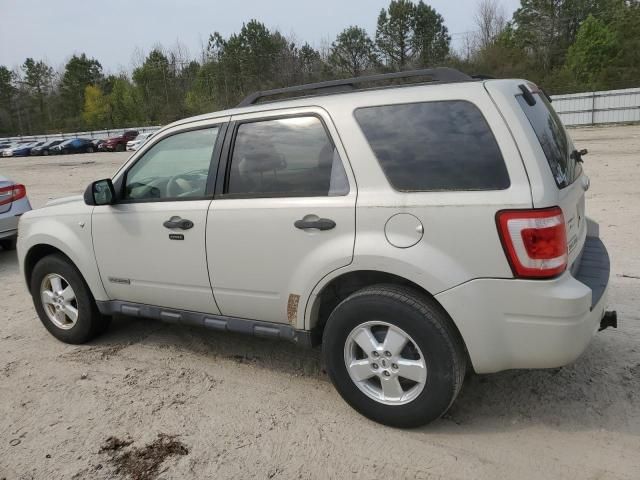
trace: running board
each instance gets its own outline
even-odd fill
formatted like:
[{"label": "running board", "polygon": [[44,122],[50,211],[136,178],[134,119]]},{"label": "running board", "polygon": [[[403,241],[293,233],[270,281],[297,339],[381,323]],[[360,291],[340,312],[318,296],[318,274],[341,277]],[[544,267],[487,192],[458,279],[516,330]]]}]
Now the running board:
[{"label": "running board", "polygon": [[314,332],[296,329],[289,325],[220,315],[216,315],[183,310],[169,309],[162,307],[112,300],[114,301],[96,301],[99,311],[104,315],[109,315],[119,314],[133,317],[148,318],[181,325],[205,327],[212,330],[233,332],[262,337],[284,340],[306,347],[311,347],[319,343],[319,338]]}]

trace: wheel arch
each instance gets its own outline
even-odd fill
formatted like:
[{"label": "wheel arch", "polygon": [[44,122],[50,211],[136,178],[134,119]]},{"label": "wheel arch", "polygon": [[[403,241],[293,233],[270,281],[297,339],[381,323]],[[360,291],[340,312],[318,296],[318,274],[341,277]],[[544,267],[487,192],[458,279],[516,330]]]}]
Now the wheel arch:
[{"label": "wheel arch", "polygon": [[58,248],[49,244],[40,243],[33,246],[28,250],[24,258],[24,276],[29,292],[31,288],[31,278],[36,264],[43,258],[50,255],[58,254],[64,257],[79,271],[80,270],[73,260],[65,252]]},{"label": "wheel arch", "polygon": [[364,269],[345,272],[329,280],[309,301],[306,314],[307,318],[306,328],[315,332],[314,338],[321,338],[321,333],[331,312],[339,303],[354,292],[366,287],[383,284],[391,284],[403,286],[420,293],[425,296],[446,314],[450,321],[452,326],[457,332],[466,350],[466,344],[460,330],[452,317],[436,298],[433,294],[417,283],[400,275],[380,270]]},{"label": "wheel arch", "polygon": [[[107,296],[101,281],[94,261],[93,265],[88,266],[83,263],[82,258],[78,256],[76,251],[54,242],[41,241],[35,243],[27,248],[21,262],[22,263],[23,277],[31,294],[30,288],[31,278],[35,266],[41,259],[49,255],[58,254],[66,258],[78,271],[87,285],[91,293],[96,300],[108,300]],[[95,268],[96,272],[86,271]]]}]

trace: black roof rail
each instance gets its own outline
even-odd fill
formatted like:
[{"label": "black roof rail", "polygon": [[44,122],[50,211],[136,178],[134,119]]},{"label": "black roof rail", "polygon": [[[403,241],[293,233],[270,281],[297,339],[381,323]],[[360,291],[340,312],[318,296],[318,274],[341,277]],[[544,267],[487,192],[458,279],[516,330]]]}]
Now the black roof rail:
[{"label": "black roof rail", "polygon": [[486,74],[473,74],[470,76],[474,79],[479,80],[491,80],[497,78],[493,76]]},{"label": "black roof rail", "polygon": [[446,67],[439,67],[437,68],[407,71],[363,76],[337,80],[326,81],[295,86],[255,92],[244,98],[236,107],[242,107],[256,104],[261,99],[282,95],[294,94],[293,96],[305,96],[305,94],[333,93],[356,89],[356,85],[360,84],[418,77],[429,77],[428,82],[443,83],[451,83],[472,81],[473,78],[458,70]]}]

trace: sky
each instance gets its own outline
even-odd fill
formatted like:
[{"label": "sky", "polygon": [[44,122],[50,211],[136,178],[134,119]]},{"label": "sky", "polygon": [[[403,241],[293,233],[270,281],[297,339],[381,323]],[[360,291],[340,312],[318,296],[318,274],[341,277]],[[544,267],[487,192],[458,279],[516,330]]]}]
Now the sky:
[{"label": "sky", "polygon": [[[22,64],[27,57],[45,60],[56,69],[61,69],[72,54],[85,52],[89,56],[98,59],[106,72],[130,71],[136,52],[145,54],[158,43],[170,48],[178,42],[187,48],[191,57],[196,58],[212,32],[218,31],[225,37],[240,30],[243,23],[255,17],[271,29],[277,29],[286,36],[294,35],[298,43],[308,42],[316,48],[329,44],[341,30],[351,25],[362,26],[373,36],[379,11],[388,6],[390,0],[324,0],[318,1],[284,0],[70,0],[0,0],[0,64],[13,68]],[[443,16],[451,34],[454,47],[460,46],[464,33],[475,29],[473,17],[478,0],[428,0],[427,2]],[[519,5],[519,0],[501,0],[508,19]]]}]

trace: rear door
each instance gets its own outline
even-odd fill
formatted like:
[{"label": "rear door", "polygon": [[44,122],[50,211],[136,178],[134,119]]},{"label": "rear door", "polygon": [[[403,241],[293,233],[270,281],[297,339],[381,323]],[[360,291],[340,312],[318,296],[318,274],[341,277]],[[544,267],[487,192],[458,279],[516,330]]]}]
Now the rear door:
[{"label": "rear door", "polygon": [[322,277],[352,261],[355,236],[356,186],[329,116],[321,108],[282,112],[256,113],[233,117],[227,136],[229,143],[226,175],[219,177],[215,198],[209,211],[206,237],[209,271],[216,301],[223,315],[275,322],[288,322],[298,327],[304,312],[300,300]]}]

